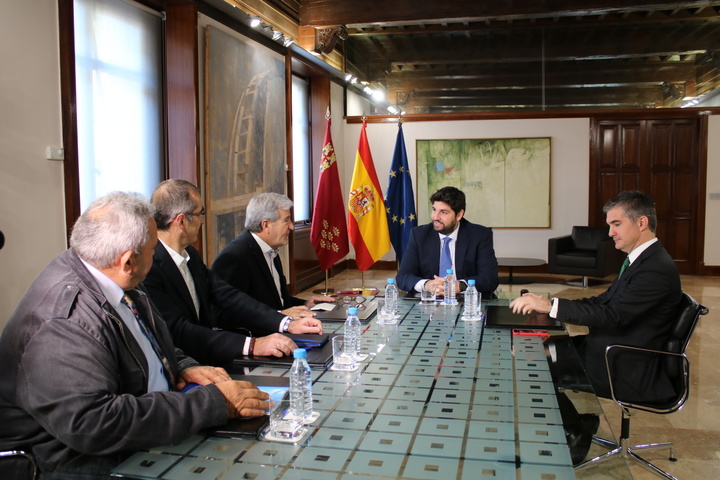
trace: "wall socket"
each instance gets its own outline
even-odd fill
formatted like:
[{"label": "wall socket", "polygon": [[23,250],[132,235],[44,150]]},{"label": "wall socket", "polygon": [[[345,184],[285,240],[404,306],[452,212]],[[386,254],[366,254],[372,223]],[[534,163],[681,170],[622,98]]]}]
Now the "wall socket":
[{"label": "wall socket", "polygon": [[48,146],[46,149],[46,158],[49,160],[64,160],[64,148],[59,147]]}]

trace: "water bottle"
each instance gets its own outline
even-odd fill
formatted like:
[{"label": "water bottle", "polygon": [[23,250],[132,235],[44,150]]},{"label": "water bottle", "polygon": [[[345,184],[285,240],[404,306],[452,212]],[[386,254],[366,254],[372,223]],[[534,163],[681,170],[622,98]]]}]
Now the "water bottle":
[{"label": "water bottle", "polygon": [[306,350],[302,348],[298,348],[293,351],[293,355],[294,359],[290,371],[290,405],[291,415],[295,418],[302,419],[302,422],[308,424],[312,422],[313,417],[312,377],[310,368],[306,359]]},{"label": "water bottle", "polygon": [[447,272],[444,282],[444,303],[447,305],[457,305],[456,292],[455,294],[456,284],[455,277],[452,269],[447,269],[446,274]]},{"label": "water bottle", "polygon": [[387,278],[387,284],[385,288],[385,309],[388,314],[392,318],[396,317],[397,315],[398,290],[394,278]]},{"label": "water bottle", "polygon": [[468,287],[465,292],[464,297],[464,305],[463,320],[476,320],[481,316],[479,315],[480,309],[480,295],[475,286],[475,279],[468,279]]},{"label": "water bottle", "polygon": [[346,342],[350,342],[353,355],[357,362],[360,353],[361,331],[360,323],[357,315],[358,311],[358,307],[350,307],[348,310],[348,315],[344,327],[344,334]]}]

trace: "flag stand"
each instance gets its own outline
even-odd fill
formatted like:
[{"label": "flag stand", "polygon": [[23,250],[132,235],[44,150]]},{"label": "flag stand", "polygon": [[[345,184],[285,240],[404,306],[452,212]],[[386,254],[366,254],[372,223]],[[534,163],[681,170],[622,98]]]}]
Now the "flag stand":
[{"label": "flag stand", "polygon": [[362,271],[361,274],[361,287],[357,288],[353,288],[353,290],[359,290],[364,291],[365,289],[364,275],[364,271]]},{"label": "flag stand", "polygon": [[331,296],[329,295],[334,295],[335,292],[329,289],[328,281],[329,277],[329,273],[327,272],[330,270],[326,270],[325,273],[325,288],[323,289],[319,289],[313,290],[313,293],[317,294],[326,295]]}]

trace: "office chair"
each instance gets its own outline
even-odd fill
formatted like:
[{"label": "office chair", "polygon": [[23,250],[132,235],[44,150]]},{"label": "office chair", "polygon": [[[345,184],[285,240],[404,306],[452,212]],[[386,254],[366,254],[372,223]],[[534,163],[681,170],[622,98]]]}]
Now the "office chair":
[{"label": "office chair", "polygon": [[573,226],[571,235],[549,238],[548,243],[548,273],[566,275],[578,275],[583,277],[582,284],[583,289],[588,287],[588,277],[603,278],[612,274],[618,273],[626,255],[615,248],[615,244],[608,235],[608,227]]},{"label": "office chair", "polygon": [[[686,354],[686,349],[700,316],[705,315],[709,312],[708,308],[698,303],[687,293],[683,292],[678,317],[663,350],[655,350],[619,345],[607,346],[605,357],[610,383],[612,399],[622,408],[622,418],[620,439],[618,443],[593,436],[593,442],[609,449],[607,453],[586,461],[574,468],[579,469],[600,463],[616,456],[632,460],[662,477],[672,480],[677,479],[640,456],[635,452],[665,449],[670,449],[670,460],[675,462],[672,443],[659,443],[631,446],[629,444],[631,409],[661,414],[668,414],[681,409],[689,396],[689,361]],[[613,372],[616,377],[623,371],[612,368],[611,353],[617,350],[638,352],[642,354],[662,356],[662,369],[675,385],[676,394],[673,398],[638,402],[631,402],[618,399],[613,384]]]},{"label": "office chair", "polygon": [[20,469],[29,473],[29,479],[36,480],[38,477],[38,468],[34,457],[31,453],[20,450],[10,450],[6,451],[0,451],[0,471],[6,471],[2,465],[4,464],[3,460],[8,460],[12,461],[14,459],[27,460],[28,464],[27,467],[18,467],[19,464],[16,463],[15,467]]}]

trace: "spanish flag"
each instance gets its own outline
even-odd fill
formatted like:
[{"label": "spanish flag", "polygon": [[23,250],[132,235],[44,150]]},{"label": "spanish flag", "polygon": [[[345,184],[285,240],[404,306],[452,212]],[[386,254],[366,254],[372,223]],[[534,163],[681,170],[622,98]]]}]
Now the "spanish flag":
[{"label": "spanish flag", "polygon": [[379,259],[390,250],[391,246],[385,205],[382,192],[375,169],[366,134],[366,121],[363,122],[350,190],[348,205],[348,216],[349,238],[355,248],[357,268],[362,272],[368,269]]}]

